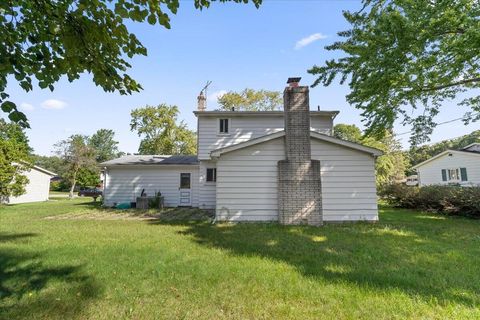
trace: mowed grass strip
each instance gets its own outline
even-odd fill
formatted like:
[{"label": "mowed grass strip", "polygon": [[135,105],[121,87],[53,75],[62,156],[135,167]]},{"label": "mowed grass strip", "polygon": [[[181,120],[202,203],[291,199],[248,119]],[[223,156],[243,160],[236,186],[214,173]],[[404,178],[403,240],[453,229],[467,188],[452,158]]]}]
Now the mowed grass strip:
[{"label": "mowed grass strip", "polygon": [[136,214],[129,211],[114,211],[102,209],[88,199],[77,199],[0,207],[0,318],[11,319],[180,319],[447,319],[480,319],[480,221],[447,217],[418,212],[385,208],[381,210],[380,223],[331,225],[319,228],[281,226],[274,224],[212,224],[208,220],[198,220],[202,213],[191,212],[196,221],[186,221],[186,211],[178,212],[182,219],[174,219],[175,211],[170,210],[160,219],[135,219]]}]

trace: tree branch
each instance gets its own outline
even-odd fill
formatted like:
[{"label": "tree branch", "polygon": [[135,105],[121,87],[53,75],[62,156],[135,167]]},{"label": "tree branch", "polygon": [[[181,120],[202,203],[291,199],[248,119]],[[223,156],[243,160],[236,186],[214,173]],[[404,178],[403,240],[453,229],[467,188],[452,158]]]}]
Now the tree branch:
[{"label": "tree branch", "polygon": [[467,79],[443,85],[431,87],[425,87],[420,90],[422,91],[434,91],[443,89],[455,86],[467,84],[469,83],[480,82],[480,77],[475,78]]}]

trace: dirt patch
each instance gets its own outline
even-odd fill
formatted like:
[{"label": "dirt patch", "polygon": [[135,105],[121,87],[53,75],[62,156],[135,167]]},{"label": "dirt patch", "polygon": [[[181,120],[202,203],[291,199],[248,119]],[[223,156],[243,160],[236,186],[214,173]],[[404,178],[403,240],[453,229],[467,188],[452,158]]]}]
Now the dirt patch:
[{"label": "dirt patch", "polygon": [[46,220],[151,220],[174,221],[196,221],[209,220],[213,219],[213,214],[208,211],[195,208],[166,208],[162,210],[137,210],[133,209],[123,210],[104,208],[96,208],[94,209],[87,209],[70,213],[45,217]]}]

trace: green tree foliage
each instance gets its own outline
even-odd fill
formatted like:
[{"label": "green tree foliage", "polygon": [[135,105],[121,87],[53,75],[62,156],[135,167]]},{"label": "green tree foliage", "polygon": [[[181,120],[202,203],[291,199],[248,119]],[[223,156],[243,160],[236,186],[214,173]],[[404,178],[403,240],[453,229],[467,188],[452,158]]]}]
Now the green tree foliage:
[{"label": "green tree foliage", "polygon": [[375,167],[376,171],[376,179],[377,185],[381,186],[393,183],[404,179],[406,171],[409,165],[408,156],[401,149],[401,145],[398,140],[396,140],[392,134],[388,132],[384,133],[381,138],[374,136],[365,135],[356,125],[340,124],[334,125],[334,136],[338,138],[376,148],[384,152],[384,154],[376,159]]},{"label": "green tree foliage", "polygon": [[79,171],[77,175],[77,185],[78,185],[82,187],[95,187],[99,185],[101,181],[100,176],[99,170],[95,168],[89,167],[82,167]]},{"label": "green tree foliage", "polygon": [[[12,0],[0,2],[0,108],[9,115],[9,119],[23,126],[28,126],[27,118],[12,101],[6,100],[10,97],[6,91],[8,80],[14,78],[25,91],[31,91],[35,82],[41,89],[48,88],[53,91],[55,83],[64,75],[71,82],[79,78],[81,74],[87,72],[92,74],[94,83],[109,92],[117,91],[121,94],[130,94],[140,90],[141,86],[125,72],[132,66],[127,60],[136,55],[147,55],[147,50],[133,33],[128,30],[127,25],[128,20],[135,22],[147,22],[152,25],[159,25],[169,29],[170,25],[169,14],[176,14],[180,4],[180,0],[137,0],[133,1],[119,0],[60,0],[56,1]],[[193,0],[194,7],[201,10],[210,6],[212,0]],[[219,2],[228,2],[245,3],[249,0],[219,0]],[[262,0],[251,0],[258,7]]]},{"label": "green tree foliage", "polygon": [[219,97],[217,100],[221,110],[227,110],[229,111],[235,108],[235,110],[252,111],[272,111],[281,109],[283,101],[281,93],[277,91],[257,90],[247,88],[240,92],[235,92],[231,91]]},{"label": "green tree foliage", "polygon": [[336,124],[334,127],[334,134],[333,132],[334,137],[344,140],[345,140],[358,143],[362,140],[363,134],[361,130],[356,125],[342,124]]},{"label": "green tree foliage", "polygon": [[66,168],[65,175],[63,178],[68,179],[71,185],[69,197],[73,198],[74,190],[79,177],[79,173],[83,170],[95,170],[98,174],[98,170],[95,159],[96,153],[94,149],[88,144],[88,137],[83,135],[76,134],[71,136],[67,139],[59,142],[55,145],[57,155],[63,159]]},{"label": "green tree foliage", "polygon": [[33,162],[34,164],[45,169],[54,173],[61,177],[65,175],[66,170],[66,166],[64,160],[57,156],[46,156],[34,155],[32,156]]},{"label": "green tree foliage", "polygon": [[117,157],[121,154],[118,148],[118,141],[114,140],[115,131],[108,129],[100,129],[88,139],[88,144],[95,150],[96,156],[96,162],[102,162],[107,161],[113,159]]},{"label": "green tree foliage", "polygon": [[456,138],[442,141],[434,144],[417,147],[413,146],[409,151],[409,156],[412,166],[420,163],[448,149],[458,150],[471,144],[476,142],[480,144],[480,130],[476,130],[466,135]]},{"label": "green tree foliage", "polygon": [[18,196],[25,193],[25,186],[28,182],[28,178],[24,175],[25,171],[29,171],[30,153],[33,150],[28,146],[29,141],[23,129],[17,124],[5,121],[6,120],[0,118],[0,203],[4,201],[11,196]]},{"label": "green tree foliage", "polygon": [[375,165],[377,185],[381,187],[388,184],[397,183],[405,178],[405,173],[409,166],[408,155],[403,151],[402,151],[400,142],[390,133],[386,131],[380,139],[374,136],[364,136],[360,142],[365,145],[382,150],[384,154],[377,158]]},{"label": "green tree foliage", "polygon": [[348,102],[361,110],[366,122],[369,134],[381,135],[393,127],[394,122],[398,119],[405,124],[412,124],[414,131],[410,140],[415,145],[427,140],[436,124],[435,119],[444,101],[457,97],[463,99],[459,104],[466,107],[465,122],[472,121],[480,119],[480,97],[475,89],[480,88],[480,59],[478,53],[480,46],[480,2],[475,0],[428,1],[408,0],[363,0],[364,7],[358,12],[344,12],[344,16],[351,25],[351,29],[337,34],[345,39],[326,47],[327,50],[338,50],[344,52],[340,58],[329,60],[322,66],[315,66],[308,71],[317,77],[313,86],[320,85],[329,86],[338,75],[342,84],[348,82],[351,91],[347,96]]},{"label": "green tree foliage", "polygon": [[170,155],[181,154],[190,155],[196,153],[196,137],[195,133],[187,128],[186,124],[182,121],[178,122],[179,111],[177,106],[170,106],[165,104],[161,104],[157,106],[148,106],[141,108],[134,109],[131,113],[131,130],[136,131],[142,139],[139,149],[139,154],[161,154]]}]

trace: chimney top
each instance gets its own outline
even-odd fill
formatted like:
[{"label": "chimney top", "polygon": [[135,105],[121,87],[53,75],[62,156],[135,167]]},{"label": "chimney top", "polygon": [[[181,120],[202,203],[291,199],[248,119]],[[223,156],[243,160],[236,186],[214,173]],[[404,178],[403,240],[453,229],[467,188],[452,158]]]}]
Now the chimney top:
[{"label": "chimney top", "polygon": [[197,98],[198,103],[197,106],[197,110],[200,111],[205,111],[206,109],[206,98],[202,90]]},{"label": "chimney top", "polygon": [[301,79],[301,77],[290,77],[289,79],[288,77],[287,84],[291,85],[289,86],[291,87],[297,87]]}]

